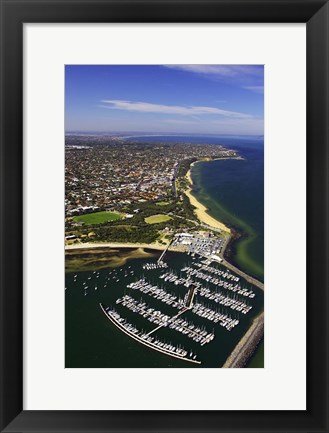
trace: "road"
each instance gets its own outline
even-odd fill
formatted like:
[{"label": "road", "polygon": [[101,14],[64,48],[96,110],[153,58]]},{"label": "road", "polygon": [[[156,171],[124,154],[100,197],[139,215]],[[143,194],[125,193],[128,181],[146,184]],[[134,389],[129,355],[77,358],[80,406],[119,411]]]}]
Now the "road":
[{"label": "road", "polygon": [[171,212],[168,212],[167,215],[173,216],[177,218],[183,219],[192,223],[199,227],[203,227],[204,228],[210,229],[213,231],[220,233],[224,232],[220,229],[200,223],[194,220],[189,219],[175,214]]}]

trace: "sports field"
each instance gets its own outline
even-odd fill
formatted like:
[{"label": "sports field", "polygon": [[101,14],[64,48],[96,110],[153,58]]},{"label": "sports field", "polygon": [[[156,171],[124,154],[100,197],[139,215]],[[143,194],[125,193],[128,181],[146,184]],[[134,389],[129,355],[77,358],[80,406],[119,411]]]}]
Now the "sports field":
[{"label": "sports field", "polygon": [[102,223],[116,220],[121,219],[121,215],[115,212],[107,212],[103,211],[105,212],[99,212],[82,215],[74,217],[74,221],[78,222],[82,222],[89,225],[96,224],[100,224]]},{"label": "sports field", "polygon": [[170,202],[162,201],[158,202],[155,204],[158,206],[165,206],[170,204]]},{"label": "sports field", "polygon": [[172,219],[170,216],[161,214],[156,214],[158,215],[153,215],[146,218],[145,217],[145,222],[149,224],[155,224],[164,222],[168,221]]}]

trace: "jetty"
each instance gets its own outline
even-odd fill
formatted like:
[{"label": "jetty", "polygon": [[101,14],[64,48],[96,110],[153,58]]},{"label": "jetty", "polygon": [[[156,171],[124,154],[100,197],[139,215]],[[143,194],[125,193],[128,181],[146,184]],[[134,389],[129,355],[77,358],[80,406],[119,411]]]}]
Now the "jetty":
[{"label": "jetty", "polygon": [[[152,334],[161,328],[165,326],[168,326],[169,320],[168,322],[160,324],[158,327],[152,330],[147,334],[148,336]],[[177,315],[171,318],[171,322],[172,321],[178,317],[182,314],[188,309],[186,308],[184,308],[184,309],[180,311]]]},{"label": "jetty", "polygon": [[159,310],[156,310],[144,302],[139,302],[130,296],[125,294],[122,298],[117,299],[116,304],[120,304],[131,311],[145,318],[151,323],[172,329],[182,334],[200,344],[201,346],[213,340],[215,336],[213,332],[209,332],[204,326],[200,327],[192,322],[177,317],[189,308],[183,306],[180,308],[186,310],[172,317],[171,317]]},{"label": "jetty", "polygon": [[186,296],[186,306],[189,310],[190,309],[193,307],[193,301],[197,287],[195,286],[191,286],[188,291],[188,292]]},{"label": "jetty", "polygon": [[163,263],[163,259],[166,253],[171,245],[173,241],[174,240],[171,240],[165,249],[160,256],[157,262],[159,264]]}]

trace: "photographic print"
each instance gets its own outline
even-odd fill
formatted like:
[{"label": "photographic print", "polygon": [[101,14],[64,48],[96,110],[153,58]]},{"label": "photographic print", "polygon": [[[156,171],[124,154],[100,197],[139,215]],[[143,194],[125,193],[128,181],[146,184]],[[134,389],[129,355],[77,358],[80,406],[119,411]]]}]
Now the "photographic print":
[{"label": "photographic print", "polygon": [[264,69],[263,65],[65,65],[65,368],[264,368]]}]

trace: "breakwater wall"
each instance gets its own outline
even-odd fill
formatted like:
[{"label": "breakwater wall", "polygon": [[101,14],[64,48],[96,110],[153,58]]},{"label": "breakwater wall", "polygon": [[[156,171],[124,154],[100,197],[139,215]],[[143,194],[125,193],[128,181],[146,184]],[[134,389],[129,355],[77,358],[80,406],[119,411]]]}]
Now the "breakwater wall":
[{"label": "breakwater wall", "polygon": [[230,355],[225,362],[222,368],[243,368],[246,364],[254,352],[259,343],[264,335],[264,312],[263,312],[254,319],[252,324],[248,330],[236,346]]},{"label": "breakwater wall", "polygon": [[264,284],[261,282],[245,273],[238,268],[233,265],[225,259],[223,258],[222,264],[226,267],[242,277],[247,281],[260,289],[264,291]]}]

